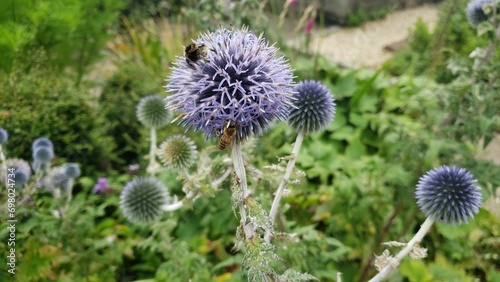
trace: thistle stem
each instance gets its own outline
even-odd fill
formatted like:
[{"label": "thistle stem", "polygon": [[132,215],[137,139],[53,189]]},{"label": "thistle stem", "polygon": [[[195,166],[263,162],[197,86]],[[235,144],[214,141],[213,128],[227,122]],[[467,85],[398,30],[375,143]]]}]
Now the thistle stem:
[{"label": "thistle stem", "polygon": [[[289,179],[292,172],[295,166],[296,159],[300,150],[302,143],[304,139],[304,132],[299,132],[295,141],[295,143],[283,177],[275,194],[275,197],[272,204],[270,212],[269,217],[271,224],[274,224],[275,218],[278,210],[279,204],[283,194],[285,187],[286,183]],[[265,241],[270,243],[270,237],[271,235],[268,231],[265,236]]]},{"label": "thistle stem", "polygon": [[149,171],[154,177],[155,171],[158,165],[156,161],[156,150],[157,146],[156,137],[156,129],[155,127],[151,127],[151,134],[150,139],[151,137],[151,142],[149,156],[150,159],[149,164],[147,169],[148,173]]},{"label": "thistle stem", "polygon": [[240,221],[242,224],[246,239],[252,238],[255,232],[252,226],[247,226],[247,220],[246,211],[244,205],[244,199],[248,197],[250,193],[248,191],[246,174],[241,148],[241,143],[237,142],[233,142],[232,149],[232,157],[234,168],[236,174],[237,180],[241,193],[238,198],[241,218]]},{"label": "thistle stem", "polygon": [[409,254],[414,247],[416,243],[421,241],[432,225],[433,225],[434,221],[431,217],[427,217],[425,221],[421,226],[419,230],[415,235],[403,249],[395,256],[393,260],[384,267],[376,276],[372,278],[369,282],[377,282],[381,281],[389,274],[392,269],[397,267],[402,259]]},{"label": "thistle stem", "polygon": [[173,203],[166,205],[165,205],[160,208],[164,211],[169,212],[174,211],[180,209],[184,205],[183,201],[178,201],[176,198],[175,201]]},{"label": "thistle stem", "polygon": [[[3,172],[3,174],[4,176],[5,174],[5,180],[4,178],[5,184],[4,182],[6,189],[8,186],[8,176],[7,178],[8,172],[7,170],[6,159],[2,149],[2,147],[0,144],[0,160],[2,164],[1,168]],[[2,173],[0,173],[1,176],[2,174]]]},{"label": "thistle stem", "polygon": [[286,183],[289,179],[295,165],[296,159],[298,155],[301,146],[304,138],[304,132],[299,132],[296,139],[293,150],[292,149],[291,157],[288,162],[285,172],[277,190],[275,194],[275,197],[272,204],[269,217],[272,223],[274,223],[278,208],[280,200],[282,196]]}]

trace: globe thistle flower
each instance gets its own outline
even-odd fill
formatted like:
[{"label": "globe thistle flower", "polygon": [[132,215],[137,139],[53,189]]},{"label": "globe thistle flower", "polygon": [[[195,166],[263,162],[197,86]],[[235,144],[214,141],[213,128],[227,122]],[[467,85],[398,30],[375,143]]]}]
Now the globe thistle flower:
[{"label": "globe thistle flower", "polygon": [[331,123],[335,115],[335,106],[334,99],[329,89],[320,82],[310,80],[308,81],[302,81],[296,85],[293,104],[296,107],[289,107],[289,113],[288,122],[291,127],[298,131],[305,133],[314,132],[322,130]]},{"label": "globe thistle flower", "polygon": [[15,171],[14,169],[14,175],[15,187],[18,188],[22,187],[23,185],[27,183],[29,179],[29,175],[23,170],[16,169]]},{"label": "globe thistle flower", "polygon": [[32,145],[32,149],[34,152],[36,148],[40,146],[45,146],[51,148],[53,151],[53,144],[50,139],[43,137],[42,137],[35,139],[35,140]]},{"label": "globe thistle flower", "polygon": [[188,57],[179,57],[166,86],[167,91],[174,94],[166,98],[168,108],[180,111],[181,125],[203,131],[208,137],[217,137],[222,131],[224,126],[230,121],[236,124],[237,131],[235,142],[243,141],[253,134],[260,135],[274,118],[286,119],[286,105],[290,103],[293,86],[292,81],[293,77],[291,69],[283,57],[277,57],[277,49],[269,44],[262,36],[257,37],[246,28],[239,30],[228,30],[222,27],[214,32],[202,34],[193,44],[206,51],[198,53],[197,60],[193,61]]},{"label": "globe thistle flower", "polygon": [[8,139],[8,133],[5,129],[1,128],[0,129],[0,145],[6,143]]},{"label": "globe thistle flower", "polygon": [[13,168],[17,170],[21,170],[30,177],[31,175],[31,169],[29,163],[22,159],[14,158],[10,159],[8,159],[6,160],[6,164],[7,168]]},{"label": "globe thistle flower", "polygon": [[75,179],[79,177],[81,173],[79,166],[75,163],[67,163],[65,169],[65,173],[66,177]]},{"label": "globe thistle flower", "polygon": [[33,153],[33,160],[34,158],[35,162],[44,163],[48,162],[53,159],[54,155],[53,149],[51,147],[43,145],[39,145],[35,147]]},{"label": "globe thistle flower", "polygon": [[[31,170],[30,166],[27,161],[20,159],[14,158],[12,159],[7,159],[5,162],[8,169],[14,169],[14,176],[15,186],[18,187],[22,187],[29,179],[31,175]],[[5,175],[3,171],[2,170],[0,180],[1,178],[4,184],[5,182]]]},{"label": "globe thistle flower", "polygon": [[479,187],[474,185],[478,180],[473,179],[473,175],[465,169],[452,166],[442,166],[429,171],[420,178],[415,193],[419,207],[427,216],[432,218],[437,221],[441,221],[445,223],[458,223],[467,222],[469,218],[473,218],[478,212],[481,202],[482,197]]},{"label": "globe thistle flower", "polygon": [[126,218],[133,223],[138,224],[143,224],[151,222],[161,217],[163,212],[162,207],[167,204],[168,193],[166,188],[160,181],[155,178],[150,177],[136,178],[125,185],[120,197],[120,206]]},{"label": "globe thistle flower", "polygon": [[494,0],[474,0],[469,3],[466,9],[466,14],[469,22],[472,27],[476,28],[478,25],[480,23],[488,20],[488,15],[484,13],[483,7],[484,5],[489,4],[493,4]]},{"label": "globe thistle flower", "polygon": [[137,116],[140,122],[146,126],[149,127],[159,128],[167,125],[170,120],[170,111],[165,109],[165,102],[161,96],[157,95],[151,95],[142,98],[139,103],[137,107]]}]

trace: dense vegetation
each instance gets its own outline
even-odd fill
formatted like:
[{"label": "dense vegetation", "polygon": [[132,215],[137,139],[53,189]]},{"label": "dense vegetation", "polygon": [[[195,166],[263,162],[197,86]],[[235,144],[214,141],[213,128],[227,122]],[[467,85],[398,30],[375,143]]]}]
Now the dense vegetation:
[{"label": "dense vegetation", "polygon": [[[201,33],[224,25],[236,27],[246,25],[258,35],[261,31],[270,42],[284,42],[282,24],[269,24],[282,15],[287,22],[287,11],[263,6],[261,1],[245,0],[227,8],[219,1],[55,1],[47,0],[30,1],[2,0],[0,7],[0,126],[9,132],[9,140],[1,147],[7,158],[21,158],[32,162],[31,144],[38,137],[48,137],[54,144],[53,167],[70,162],[80,164],[82,176],[77,178],[68,210],[61,216],[55,216],[54,210],[58,203],[52,194],[33,180],[17,191],[19,199],[29,199],[16,206],[16,281],[189,281],[240,281],[248,279],[242,263],[246,251],[234,249],[235,235],[239,222],[230,206],[232,177],[217,192],[207,189],[203,195],[179,210],[164,214],[160,222],[145,226],[134,225],[126,220],[119,206],[121,189],[131,180],[150,173],[147,169],[150,131],[137,120],[136,107],[140,99],[150,94],[165,95],[164,82],[182,48]],[[377,273],[372,264],[375,254],[380,255],[386,247],[380,244],[389,241],[407,242],[425,219],[414,198],[415,186],[420,176],[430,169],[444,164],[461,166],[472,172],[482,190],[484,204],[473,221],[459,226],[437,223],[420,244],[428,249],[428,257],[422,260],[405,259],[391,279],[397,281],[500,281],[500,259],[495,251],[499,249],[500,221],[498,206],[500,167],[492,162],[477,157],[499,132],[500,50],[495,28],[485,23],[475,29],[470,26],[464,11],[468,1],[450,0],[442,3],[440,23],[434,32],[421,23],[415,25],[409,45],[379,69],[347,69],[333,64],[321,56],[282,45],[279,53],[288,58],[297,80],[315,79],[326,85],[335,96],[336,118],[323,132],[307,135],[295,166],[307,175],[298,184],[290,185],[291,193],[282,203],[276,226],[279,231],[297,234],[298,242],[276,242],[277,253],[284,261],[271,264],[279,274],[289,269],[309,273],[321,281],[336,281],[337,272],[342,272],[343,281],[365,281]],[[275,122],[265,134],[245,144],[247,162],[263,174],[251,180],[254,199],[269,210],[281,174],[264,166],[285,163],[275,157],[289,155],[297,134],[284,122]],[[219,172],[229,151],[213,150],[216,143],[197,132],[188,131],[185,135],[195,142],[200,160],[213,159],[213,169]],[[174,170],[164,169],[156,176],[168,187],[170,195],[183,195],[184,181]],[[185,129],[173,122],[157,131],[157,140],[162,141],[175,134],[184,134]],[[109,179],[109,191],[94,194],[93,187],[100,176]],[[9,230],[1,228],[0,253],[7,254]],[[14,281],[3,263],[0,267],[0,281]],[[1,213],[5,215],[7,195],[1,186]],[[311,36],[302,32],[305,22],[298,22],[297,38]],[[311,17],[320,13],[304,7]]]}]

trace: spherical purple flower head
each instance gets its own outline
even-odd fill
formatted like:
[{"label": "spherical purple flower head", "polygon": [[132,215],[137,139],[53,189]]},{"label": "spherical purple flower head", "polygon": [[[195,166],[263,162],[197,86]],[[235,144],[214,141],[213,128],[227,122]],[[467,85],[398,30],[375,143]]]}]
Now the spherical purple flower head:
[{"label": "spherical purple flower head", "polygon": [[75,163],[67,163],[65,169],[65,173],[66,177],[75,179],[79,177],[81,173],[79,166]]},{"label": "spherical purple flower head", "polygon": [[334,99],[329,89],[320,82],[311,80],[298,83],[295,88],[296,93],[294,95],[295,100],[293,102],[294,107],[289,106],[289,113],[288,122],[291,127],[298,131],[306,133],[321,131],[331,123],[335,115],[335,106]]},{"label": "spherical purple flower head", "polygon": [[54,153],[52,148],[48,146],[40,145],[36,147],[35,148],[33,152],[33,159],[37,162],[43,163],[48,162],[54,158]]},{"label": "spherical purple flower head", "polygon": [[452,166],[442,166],[429,171],[420,178],[415,193],[419,207],[426,215],[431,217],[437,221],[441,221],[445,223],[458,223],[467,222],[469,218],[473,218],[478,212],[481,202],[482,197],[479,187],[474,185],[478,180],[473,179],[473,175],[465,169]]},{"label": "spherical purple flower head", "polygon": [[8,139],[8,133],[5,129],[1,128],[0,129],[0,145],[6,143]]},{"label": "spherical purple flower head", "polygon": [[486,15],[482,7],[486,4],[491,4],[495,1],[493,0],[472,0],[468,5],[466,9],[466,14],[468,19],[471,26],[475,28],[480,23],[488,20],[488,15]]},{"label": "spherical purple flower head", "polygon": [[167,97],[167,107],[181,112],[182,119],[180,124],[196,130],[202,130],[207,134],[207,138],[218,136],[229,121],[236,122],[237,129],[236,142],[243,141],[252,134],[260,135],[274,118],[286,119],[286,104],[289,104],[293,88],[292,81],[293,77],[291,69],[283,57],[277,57],[277,50],[274,46],[270,46],[261,36],[258,37],[245,28],[238,30],[229,30],[222,28],[214,32],[201,35],[195,42],[198,46],[205,45],[208,51],[206,56],[195,62],[186,61],[186,57],[179,57],[166,86],[168,92],[173,92],[172,96]]},{"label": "spherical purple flower head", "polygon": [[[31,169],[29,164],[25,161],[21,159],[13,158],[15,159],[7,159],[6,161],[6,165],[8,169],[14,169],[14,179],[16,188],[18,187],[22,187],[29,179],[31,175]],[[5,174],[4,172],[0,172],[0,178],[5,184]],[[10,171],[7,172],[10,173]]]},{"label": "spherical purple flower head", "polygon": [[14,171],[14,183],[16,188],[20,188],[25,184],[26,184],[29,179],[29,176],[25,171],[17,169],[15,170]]},{"label": "spherical purple flower head", "polygon": [[51,148],[52,150],[53,148],[53,143],[48,138],[42,137],[36,138],[32,145],[32,149],[34,152],[36,148],[40,146],[46,146]]}]

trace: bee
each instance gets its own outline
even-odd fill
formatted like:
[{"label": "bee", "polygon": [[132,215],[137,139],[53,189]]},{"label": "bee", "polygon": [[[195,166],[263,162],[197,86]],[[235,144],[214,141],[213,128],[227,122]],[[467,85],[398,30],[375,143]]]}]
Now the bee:
[{"label": "bee", "polygon": [[233,142],[237,132],[237,127],[235,122],[231,120],[228,120],[224,126],[223,131],[218,143],[218,148],[221,150],[225,149],[228,146]]},{"label": "bee", "polygon": [[192,67],[194,67],[194,63],[195,63],[201,59],[205,58],[208,54],[208,48],[207,46],[203,44],[199,44],[191,43],[191,44],[185,47],[184,50],[184,55],[186,59],[186,62]]}]

